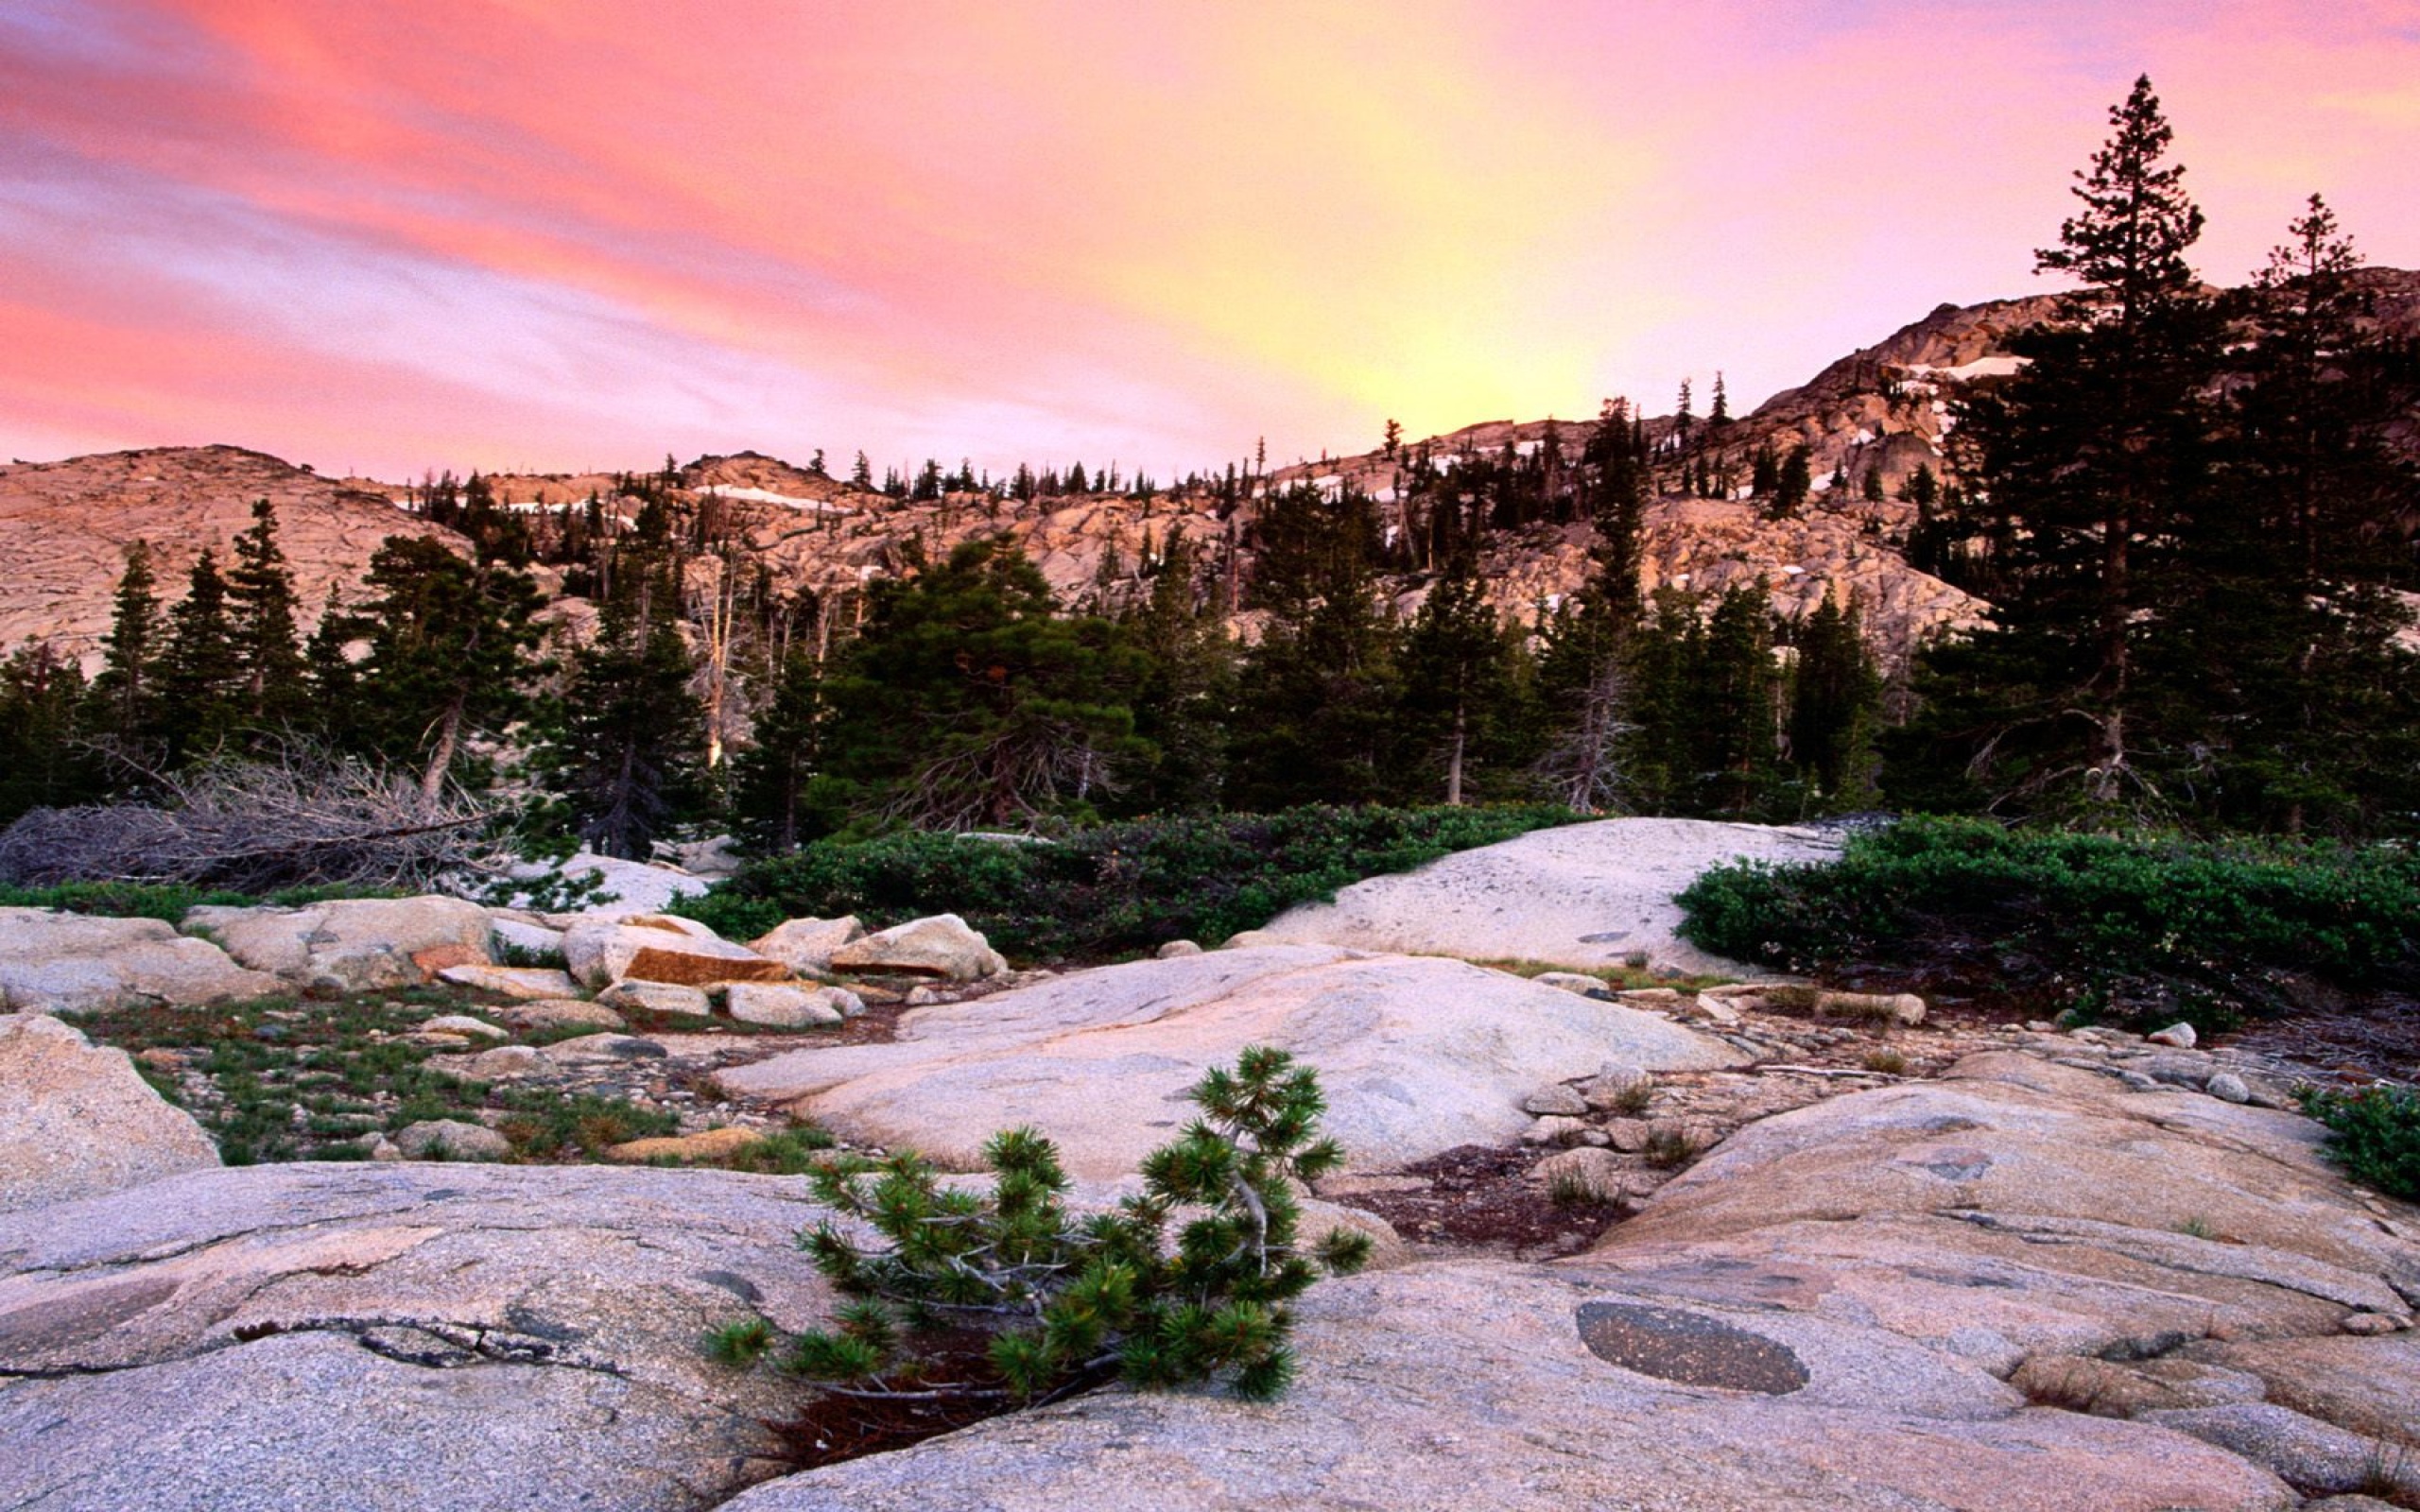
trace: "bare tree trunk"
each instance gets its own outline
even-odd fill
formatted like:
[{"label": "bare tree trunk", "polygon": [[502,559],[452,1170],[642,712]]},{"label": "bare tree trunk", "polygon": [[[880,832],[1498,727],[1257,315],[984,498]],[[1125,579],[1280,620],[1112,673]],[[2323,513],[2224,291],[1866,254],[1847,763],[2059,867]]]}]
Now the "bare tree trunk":
[{"label": "bare tree trunk", "polygon": [[464,697],[458,696],[447,706],[440,721],[438,739],[421,776],[419,786],[423,799],[432,804],[439,798],[458,745],[464,707]]}]

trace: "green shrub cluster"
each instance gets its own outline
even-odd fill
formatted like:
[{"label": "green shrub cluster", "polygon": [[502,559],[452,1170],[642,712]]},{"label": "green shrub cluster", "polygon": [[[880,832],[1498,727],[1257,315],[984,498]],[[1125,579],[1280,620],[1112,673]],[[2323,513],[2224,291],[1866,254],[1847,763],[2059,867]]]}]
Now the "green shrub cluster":
[{"label": "green shrub cluster", "polygon": [[156,919],[177,924],[190,908],[202,905],[247,906],[264,903],[291,907],[340,898],[391,895],[359,888],[310,886],[281,890],[265,896],[182,884],[146,884],[97,882],[33,886],[0,885],[0,906],[31,907],[98,916]]},{"label": "green shrub cluster", "polygon": [[[796,1334],[780,1364],[848,1396],[993,1398],[1027,1401],[1116,1376],[1153,1388],[1222,1378],[1248,1400],[1275,1397],[1292,1377],[1290,1302],[1323,1274],[1349,1274],[1369,1259],[1369,1236],[1339,1228],[1314,1243],[1302,1238],[1296,1187],[1341,1166],[1341,1147],[1317,1133],[1323,1104],[1315,1073],[1276,1048],[1246,1047],[1233,1069],[1212,1068],[1189,1092],[1201,1116],[1141,1162],[1142,1191],[1111,1210],[1079,1219],[1062,1201],[1069,1184],[1052,1143],[1029,1128],[1007,1129],[986,1144],[990,1190],[942,1185],[932,1164],[906,1151],[880,1161],[842,1156],[812,1173],[818,1199],[855,1221],[847,1229],[828,1219],[800,1237],[821,1271],[845,1297],[831,1328]],[[778,1342],[769,1328],[749,1319],[709,1337],[709,1351],[734,1364],[750,1364]],[[984,1336],[979,1365],[954,1336],[971,1329]],[[869,1247],[855,1236],[869,1227],[885,1242]]]},{"label": "green shrub cluster", "polygon": [[789,918],[856,914],[873,929],[940,912],[958,913],[1005,953],[1028,958],[1106,958],[1143,953],[1176,937],[1213,943],[1365,877],[1411,868],[1446,854],[1573,819],[1568,810],[1549,806],[1401,809],[1311,806],[1266,816],[1224,815],[1151,819],[1080,828],[1057,839],[1016,841],[911,832],[856,843],[818,842],[791,854],[752,863],[711,893],[674,905],[730,937],[749,938]]},{"label": "green shrub cluster", "polygon": [[2283,1006],[2291,978],[2305,975],[2357,988],[2409,979],[2420,966],[2420,859],[2404,849],[2016,830],[1978,819],[1916,818],[1852,837],[1837,862],[1796,865],[1738,864],[1711,870],[1681,895],[1685,936],[1707,950],[1791,971],[1889,970],[1953,974],[1983,988],[2058,1000],[2083,1011],[2196,1018],[2210,1028],[2243,1011]]},{"label": "green shrub cluster", "polygon": [[2303,1097],[2304,1109],[2329,1128],[2325,1151],[2356,1180],[2386,1195],[2420,1201],[2420,1088],[2375,1086],[2358,1092],[2308,1091]]}]

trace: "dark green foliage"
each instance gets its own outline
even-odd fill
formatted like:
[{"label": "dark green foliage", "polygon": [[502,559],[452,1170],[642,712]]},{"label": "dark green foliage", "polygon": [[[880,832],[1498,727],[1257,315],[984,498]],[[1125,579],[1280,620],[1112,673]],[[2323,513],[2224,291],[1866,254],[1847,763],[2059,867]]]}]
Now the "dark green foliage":
[{"label": "dark green foliage", "polygon": [[252,506],[253,524],[234,539],[235,560],[226,578],[231,627],[242,682],[243,716],[252,730],[281,731],[303,713],[307,695],[304,662],[299,642],[297,604],[291,572],[277,540],[274,509],[265,497]]},{"label": "dark green foliage", "polygon": [[1807,447],[1801,445],[1792,448],[1779,467],[1765,512],[1768,518],[1777,520],[1792,518],[1805,507],[1812,488],[1811,455]]},{"label": "dark green foliage", "polygon": [[1149,760],[1150,753],[1134,736],[1131,701],[1147,670],[1118,625],[1098,616],[1061,617],[1043,576],[1022,553],[1002,541],[974,541],[955,548],[947,561],[908,579],[876,584],[866,626],[825,679],[831,716],[824,742],[829,777],[818,800],[868,827],[888,822],[950,829],[1019,827],[1046,815],[1086,815],[1115,788],[1123,764]]},{"label": "dark green foliage", "polygon": [[2011,829],[1976,819],[1919,818],[1853,837],[1837,863],[1772,867],[1746,864],[1713,869],[1681,895],[1686,938],[1716,953],[1797,971],[1883,970],[1933,974],[1982,989],[2133,1019],[2196,1018],[2207,1028],[2238,1012],[2285,1006],[2299,972],[2356,988],[2411,981],[2420,970],[2420,860],[2390,847],[2341,848],[2286,842],[2220,842]]},{"label": "dark green foliage", "polygon": [[186,596],[169,611],[169,635],[157,676],[162,704],[161,728],[169,766],[214,754],[241,720],[241,663],[227,606],[227,585],[213,552],[205,547],[189,574]]},{"label": "dark green foliage", "polygon": [[2329,1128],[2324,1150],[2355,1180],[2389,1196],[2420,1201],[2420,1089],[2379,1085],[2351,1093],[2323,1091],[2307,1091],[2302,1098],[2304,1109]]},{"label": "dark green foliage", "polygon": [[92,752],[78,748],[90,698],[78,663],[55,652],[48,642],[29,642],[0,662],[0,827],[36,806],[70,806],[98,797],[100,775]]},{"label": "dark green foliage", "polygon": [[1334,500],[1307,484],[1298,484],[1266,501],[1255,528],[1261,554],[1253,576],[1251,604],[1269,613],[1260,639],[1243,655],[1232,738],[1228,801],[1242,807],[1276,808],[1314,801],[1363,802],[1384,799],[1400,732],[1394,716],[1400,693],[1397,627],[1380,607],[1376,569],[1382,548],[1374,502],[1349,486]]},{"label": "dark green foliage", "polygon": [[822,663],[807,650],[794,650],[777,670],[769,704],[757,718],[752,743],[735,758],[734,810],[752,840],[763,849],[776,852],[790,850],[806,837],[812,818],[806,804],[808,789],[820,763],[827,715]]},{"label": "dark green foliage", "polygon": [[1507,765],[1507,744],[1519,714],[1520,667],[1517,654],[1485,598],[1475,558],[1459,552],[1421,606],[1402,646],[1403,690],[1401,730],[1407,765],[1450,806],[1462,803],[1466,787],[1503,789],[1502,782],[1490,782]]},{"label": "dark green foliage", "polygon": [[191,908],[203,905],[250,906],[265,903],[284,907],[299,907],[336,898],[376,897],[385,894],[358,889],[318,886],[286,889],[261,896],[241,892],[187,885],[107,883],[79,883],[46,886],[0,885],[0,906],[29,907],[116,918],[151,918],[177,924]]},{"label": "dark green foliage", "polygon": [[1357,809],[1309,807],[1270,816],[1187,816],[1084,827],[1051,841],[1019,843],[931,833],[907,833],[856,843],[817,842],[796,853],[751,863],[735,879],[674,907],[734,938],[748,938],[788,918],[856,914],[874,928],[945,910],[959,913],[998,949],[1021,957],[1094,959],[1140,954],[1176,937],[1214,942],[1364,877],[1410,868],[1444,854],[1571,820],[1558,808]]},{"label": "dark green foliage", "polygon": [[92,685],[93,707],[86,720],[93,732],[128,749],[156,733],[160,712],[159,665],[164,634],[149,548],[139,540],[127,549],[125,571],[114,593],[112,628],[104,638],[104,665]]},{"label": "dark green foliage", "polygon": [[[494,563],[466,561],[435,539],[390,536],[372,557],[368,580],[376,596],[364,610],[370,650],[358,679],[360,722],[353,736],[359,745],[389,760],[420,768],[423,792],[433,794],[450,778],[468,734],[495,730],[527,713],[538,632],[533,617],[541,600],[528,576]],[[317,650],[324,681],[330,646]]]},{"label": "dark green foliage", "polygon": [[1790,674],[1788,725],[1791,761],[1809,789],[1812,808],[1834,813],[1869,807],[1875,796],[1875,741],[1880,724],[1881,679],[1862,636],[1861,616],[1854,603],[1844,611],[1829,596],[1796,627],[1797,658]]},{"label": "dark green foliage", "polygon": [[[915,1155],[831,1160],[813,1174],[817,1198],[880,1233],[883,1246],[864,1246],[829,1219],[800,1238],[820,1269],[850,1301],[836,1312],[835,1326],[797,1336],[785,1362],[791,1370],[855,1393],[1000,1397],[1027,1402],[1116,1377],[1148,1389],[1222,1378],[1245,1400],[1270,1400],[1291,1380],[1289,1303],[1323,1273],[1348,1274],[1368,1260],[1368,1236],[1337,1229],[1315,1246],[1299,1239],[1301,1210],[1290,1182],[1308,1182],[1341,1167],[1341,1147],[1316,1133],[1323,1103],[1314,1073],[1279,1050],[1247,1047],[1233,1069],[1212,1068],[1187,1094],[1201,1113],[1177,1139],[1143,1159],[1143,1192],[1106,1212],[1078,1219],[1062,1203],[1068,1183],[1051,1142],[1026,1127],[997,1133],[983,1151],[995,1181],[988,1194],[941,1187],[938,1169]],[[919,1346],[955,1325],[988,1332],[988,1380],[970,1379],[972,1360],[935,1361]],[[1179,1207],[1196,1212],[1169,1242],[1169,1221]]]},{"label": "dark green foliage", "polygon": [[620,589],[605,608],[596,641],[574,657],[571,678],[541,764],[566,827],[591,849],[609,856],[646,857],[654,838],[704,803],[705,712],[688,688],[693,668],[677,619],[678,581],[670,568],[651,559],[626,570]]}]

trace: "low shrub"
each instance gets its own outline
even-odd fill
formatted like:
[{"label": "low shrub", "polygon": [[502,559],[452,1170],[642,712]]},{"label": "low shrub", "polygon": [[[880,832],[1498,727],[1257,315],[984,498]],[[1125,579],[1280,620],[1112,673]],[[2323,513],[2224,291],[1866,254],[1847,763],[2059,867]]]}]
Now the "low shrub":
[{"label": "low shrub", "polygon": [[[1212,1068],[1188,1093],[1201,1116],[1141,1162],[1142,1190],[1109,1211],[1080,1217],[1063,1203],[1069,1183],[1051,1142],[1027,1127],[995,1134],[983,1152],[994,1178],[987,1192],[942,1184],[935,1166],[908,1152],[878,1161],[837,1157],[813,1175],[817,1198],[855,1222],[846,1227],[828,1219],[800,1237],[820,1270],[844,1297],[831,1327],[792,1336],[781,1364],[843,1398],[915,1400],[956,1397],[1027,1403],[1115,1378],[1148,1388],[1221,1380],[1247,1400],[1278,1396],[1292,1377],[1290,1302],[1323,1274],[1348,1274],[1368,1261],[1369,1236],[1338,1228],[1314,1243],[1301,1236],[1297,1187],[1340,1166],[1341,1148],[1316,1129],[1323,1106],[1315,1073],[1275,1048],[1246,1047],[1233,1068]],[[736,1365],[763,1356],[771,1342],[742,1323],[713,1337],[709,1349]],[[858,1236],[870,1228],[884,1243],[868,1246]]]},{"label": "low shrub", "polygon": [[202,905],[248,906],[265,903],[294,907],[338,898],[396,896],[395,891],[322,885],[297,887],[261,895],[180,884],[144,884],[114,882],[90,882],[27,886],[0,884],[0,906],[28,907],[98,916],[156,919],[177,924],[190,908]]},{"label": "low shrub", "polygon": [[1852,836],[1837,862],[1789,865],[1739,864],[1709,870],[1680,896],[1685,937],[1707,950],[1791,971],[1908,972],[2129,1021],[2193,1019],[2204,1029],[2222,1028],[2238,1013],[2281,1008],[2303,974],[2356,989],[2407,981],[2420,971],[2420,858],[2393,848],[2012,830],[1976,819],[1918,818]]},{"label": "low shrub", "polygon": [[2377,1086],[2356,1092],[2308,1091],[2302,1098],[2306,1111],[2328,1127],[2325,1150],[2354,1180],[2390,1196],[2420,1201],[2420,1089]]},{"label": "low shrub", "polygon": [[1004,953],[1028,958],[1107,958],[1141,954],[1176,937],[1213,943],[1369,876],[1409,869],[1442,856],[1573,819],[1565,809],[1540,806],[1419,809],[1306,807],[1267,816],[1230,815],[1153,819],[1081,828],[1056,839],[1018,841],[911,832],[856,843],[819,842],[791,854],[754,862],[710,893],[675,903],[674,910],[705,922],[729,937],[748,938],[791,918],[856,914],[873,929],[939,912],[957,912]]}]

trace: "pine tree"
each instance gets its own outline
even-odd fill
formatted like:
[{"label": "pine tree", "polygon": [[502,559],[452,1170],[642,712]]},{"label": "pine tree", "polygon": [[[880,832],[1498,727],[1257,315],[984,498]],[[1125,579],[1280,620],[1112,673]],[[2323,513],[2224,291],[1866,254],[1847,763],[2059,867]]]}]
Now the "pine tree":
[{"label": "pine tree", "polygon": [[390,536],[372,557],[367,581],[377,596],[366,607],[371,649],[360,669],[362,741],[389,759],[419,766],[421,790],[433,799],[453,775],[465,737],[476,730],[498,730],[527,713],[532,655],[540,635],[533,617],[541,599],[527,574],[494,563],[466,561],[435,539]]},{"label": "pine tree", "polygon": [[1715,379],[1708,417],[1709,429],[1719,431],[1728,425],[1731,420],[1723,372],[1718,369]]},{"label": "pine tree", "polygon": [[203,548],[189,575],[186,595],[169,612],[169,636],[158,677],[162,705],[161,726],[170,767],[216,751],[241,720],[242,669],[227,608],[227,587],[212,549]]},{"label": "pine tree", "polygon": [[588,849],[609,855],[643,859],[650,853],[652,841],[703,801],[706,734],[703,707],[688,689],[693,666],[678,627],[677,579],[662,566],[627,574],[627,589],[602,608],[596,640],[575,655],[558,722],[540,762],[571,830]]},{"label": "pine tree", "polygon": [[1844,611],[1829,594],[1797,627],[1797,658],[1789,679],[1789,728],[1791,762],[1819,797],[1822,808],[1836,812],[1866,807],[1875,799],[1875,742],[1879,724],[1882,683],[1873,657],[1864,644],[1860,613],[1853,602]]},{"label": "pine tree", "polygon": [[1795,518],[1806,502],[1812,488],[1810,451],[1806,445],[1799,445],[1792,448],[1780,465],[1766,513],[1768,519],[1780,520]]},{"label": "pine tree", "polygon": [[[235,560],[226,578],[230,623],[242,679],[246,718],[256,730],[272,730],[293,721],[302,713],[307,694],[304,661],[299,644],[294,580],[277,539],[275,513],[268,498],[252,505],[252,525],[234,539]],[[487,496],[485,481],[474,474],[472,492],[482,502]]]},{"label": "pine tree", "polygon": [[1773,662],[1772,612],[1761,587],[1726,592],[1707,620],[1702,660],[1696,669],[1697,704],[1693,733],[1700,789],[1696,801],[1703,811],[1741,818],[1762,813],[1776,775],[1775,739],[1777,678]]},{"label": "pine tree", "polygon": [[2220,326],[2184,258],[2203,221],[2181,187],[2182,169],[2161,162],[2171,134],[2146,79],[2111,114],[2113,133],[2073,190],[2084,209],[2062,227],[2062,246],[2036,254],[2041,270],[2071,274],[2084,284],[2053,323],[2022,334],[2012,345],[2031,362],[2014,379],[1959,403],[1961,471],[1979,484],[1957,531],[1991,541],[1976,585],[1995,605],[1995,627],[1940,647],[1927,658],[1927,711],[1906,747],[1913,766],[1957,769],[1934,797],[1971,780],[1971,796],[2026,808],[2065,807],[2115,815],[2144,806],[2166,813],[2180,795],[2164,790],[2163,776],[2187,772],[2210,733],[2196,712],[2197,695],[2153,666],[2173,641],[2178,615],[2199,612],[2185,550],[2210,507],[2210,397],[2220,359]]},{"label": "pine tree", "polygon": [[0,828],[34,807],[67,807],[99,797],[100,780],[89,752],[82,748],[83,712],[94,706],[78,663],[46,642],[27,642],[0,663]]},{"label": "pine tree", "polygon": [[1450,806],[1463,803],[1467,772],[1477,755],[1493,747],[1498,723],[1511,713],[1515,683],[1510,649],[1484,592],[1474,555],[1459,553],[1424,601],[1405,639],[1402,655],[1408,746],[1415,760],[1434,773],[1436,757],[1443,755],[1443,800]]},{"label": "pine tree", "polygon": [[148,545],[138,540],[126,549],[125,569],[114,593],[112,627],[103,640],[103,667],[91,687],[95,704],[86,723],[96,734],[128,746],[155,732],[160,713],[159,666],[164,634]]},{"label": "pine tree", "polygon": [[1861,498],[1863,502],[1876,504],[1885,502],[1887,497],[1880,469],[1878,465],[1867,468],[1861,487]]},{"label": "pine tree", "polygon": [[1212,603],[1196,601],[1197,553],[1188,537],[1173,533],[1156,566],[1150,594],[1126,626],[1147,667],[1132,703],[1135,737],[1148,745],[1151,756],[1132,782],[1128,807],[1137,812],[1200,812],[1217,807],[1224,783],[1235,692],[1235,649]]}]

